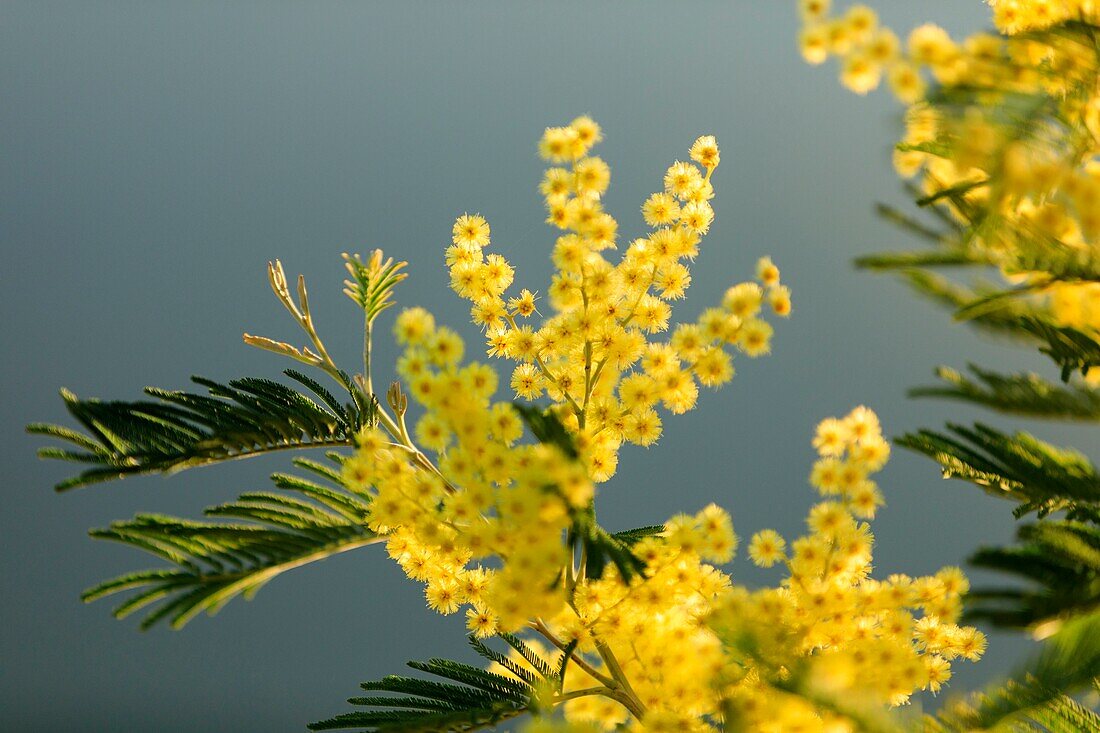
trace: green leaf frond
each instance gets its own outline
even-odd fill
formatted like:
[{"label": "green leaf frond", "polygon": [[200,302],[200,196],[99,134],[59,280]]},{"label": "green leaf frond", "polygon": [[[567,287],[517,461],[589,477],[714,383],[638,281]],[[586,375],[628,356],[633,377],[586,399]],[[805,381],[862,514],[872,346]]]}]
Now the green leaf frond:
[{"label": "green leaf frond", "polygon": [[1043,281],[1014,288],[996,290],[976,297],[958,309],[954,315],[956,320],[969,321],[984,315],[998,311],[1022,300],[1025,296],[1032,295],[1042,290],[1047,286],[1047,282]]},{"label": "green leaf frond", "polygon": [[1074,328],[1054,325],[1039,318],[1024,318],[1020,326],[1043,343],[1039,350],[1050,357],[1061,369],[1061,379],[1066,382],[1075,371],[1085,375],[1091,368],[1100,366],[1100,342],[1091,334]]},{"label": "green leaf frond", "polygon": [[666,528],[664,525],[649,525],[641,527],[614,533],[612,537],[619,542],[628,546],[632,546],[645,538],[658,536],[665,532]]},{"label": "green leaf frond", "polygon": [[[961,230],[960,226],[957,221],[950,220],[936,224],[925,222],[900,210],[893,206],[881,202],[876,204],[875,209],[878,215],[900,229],[936,245],[948,245],[953,242]],[[910,192],[915,196],[918,189],[914,186],[910,186]]]},{"label": "green leaf frond", "polygon": [[291,369],[284,373],[305,386],[312,396],[270,380],[249,377],[223,384],[195,376],[193,381],[209,390],[207,395],[148,387],[144,392],[156,401],[105,401],[78,398],[68,390],[61,393],[67,408],[86,433],[50,424],[29,424],[27,431],[70,442],[78,450],[53,448],[40,449],[39,456],[85,463],[91,467],[55,486],[60,491],[139,474],[164,473],[282,450],[352,445],[356,432],[375,421],[375,403],[369,403],[365,411],[350,392],[351,401],[343,404],[313,380]]},{"label": "green leaf frond", "polygon": [[948,423],[948,434],[925,430],[903,436],[895,440],[897,444],[928,456],[941,465],[944,477],[966,480],[997,496],[1014,499],[1021,504],[1016,510],[1017,517],[1035,510],[1041,516],[1062,509],[1100,504],[1100,476],[1087,458],[1073,449],[1059,448],[1022,432],[1008,435],[982,424],[970,428]]},{"label": "green leaf frond", "polygon": [[[1022,432],[1008,435],[979,424],[971,428],[949,425],[949,435],[925,430],[901,437],[898,444],[928,455],[942,465],[945,478],[959,478],[975,484],[995,495],[1010,498],[1020,503],[1013,512],[1019,517],[1034,511],[1042,518],[1054,511],[1066,510],[1066,518],[1023,525],[1018,532],[1018,545],[982,548],[970,558],[971,565],[1002,572],[1026,582],[1019,586],[974,589],[967,595],[967,618],[986,620],[998,626],[1025,628],[1055,623],[1084,614],[1100,613],[1100,516],[1100,477],[1091,463],[1078,452],[1053,446]],[[986,384],[998,384],[986,378]]]},{"label": "green leaf frond", "polygon": [[612,534],[597,524],[594,516],[590,513],[583,513],[575,517],[572,533],[581,546],[585,564],[585,575],[590,578],[601,578],[609,565],[613,566],[624,581],[628,582],[636,576],[645,576],[646,563],[634,553],[633,546],[646,536],[654,536],[664,531],[664,527],[656,528],[647,527],[618,534]]},{"label": "green leaf frond", "polygon": [[1067,623],[1055,634],[1045,641],[1038,653],[1006,681],[967,701],[948,706],[925,730],[957,733],[990,730],[1019,732],[1080,733],[1100,730],[1100,720],[1095,711],[1072,699],[1073,695],[1100,683],[1100,614]]},{"label": "green leaf frond", "polygon": [[1011,547],[982,548],[971,557],[970,562],[975,566],[1012,575],[1027,583],[1024,587],[973,590],[967,597],[967,614],[969,618],[987,620],[997,625],[1024,628],[1056,623],[1059,619],[1092,613],[1100,614],[1100,526],[1085,522],[1048,520],[1022,526],[1018,531],[1019,544]]},{"label": "green leaf frond", "polygon": [[553,411],[534,404],[526,404],[514,401],[513,406],[536,439],[545,444],[556,446],[567,456],[572,459],[578,458],[579,453],[572,436],[560,419]]},{"label": "green leaf frond", "polygon": [[1100,715],[1068,696],[1060,695],[1043,705],[1031,708],[1016,721],[1016,727],[1021,728],[1028,733],[1080,733],[1084,731],[1100,731]]},{"label": "green leaf frond", "polygon": [[863,269],[884,271],[903,270],[928,267],[947,267],[980,264],[980,260],[974,256],[964,252],[932,250],[928,251],[879,253],[856,258],[855,265]]},{"label": "green leaf frond", "polygon": [[338,730],[351,729],[373,733],[455,733],[489,728],[532,710],[540,676],[549,681],[553,689],[560,690],[561,685],[548,661],[541,658],[517,637],[505,635],[501,637],[532,665],[532,670],[524,667],[474,637],[469,638],[471,645],[483,657],[509,671],[511,677],[450,660],[432,659],[425,662],[408,662],[410,668],[447,681],[443,682],[420,678],[393,675],[360,685],[364,690],[388,694],[349,698],[348,703],[368,709],[344,714],[310,724],[310,730]]},{"label": "green leaf frond", "polygon": [[407,266],[406,262],[396,262],[391,258],[383,259],[383,250],[375,249],[367,262],[363,262],[358,254],[350,255],[344,252],[343,256],[350,279],[345,281],[344,293],[364,309],[368,321],[373,322],[382,311],[394,305],[392,298],[394,288],[409,275],[401,271]]},{"label": "green leaf frond", "polygon": [[[208,508],[205,513],[217,521],[195,521],[147,513],[89,532],[93,538],[116,541],[144,551],[168,562],[171,566],[125,574],[87,589],[81,597],[87,602],[125,591],[135,591],[113,613],[119,619],[141,610],[149,610],[140,624],[143,630],[163,620],[178,629],[204,610],[212,615],[239,594],[249,599],[267,582],[286,571],[377,542],[381,539],[366,527],[370,497],[351,490],[330,466],[303,458],[294,463],[324,481],[279,472],[270,478],[281,492],[253,492],[242,494],[237,501]],[[338,470],[341,457],[334,453],[329,458]]]},{"label": "green leaf frond", "polygon": [[1100,420],[1100,391],[1085,385],[1073,385],[1063,386],[1051,383],[1034,373],[1003,375],[969,363],[968,367],[974,379],[950,367],[939,367],[935,374],[945,384],[911,389],[908,394],[912,397],[940,397],[968,402],[1002,412],[1025,415],[1029,417],[1089,421]]},{"label": "green leaf frond", "polygon": [[[1090,332],[1053,323],[1045,306],[1026,296],[1037,294],[1053,282],[1064,281],[1057,277],[1046,276],[1042,282],[1010,289],[996,288],[982,282],[966,285],[934,272],[928,268],[950,265],[982,264],[980,257],[963,250],[933,250],[870,255],[856,260],[857,266],[874,270],[895,272],[916,292],[932,302],[952,310],[957,318],[981,330],[1038,345],[1040,351],[1057,364],[1065,382],[1075,371],[1086,375],[1090,368],[1100,365],[1100,341]],[[1079,281],[1100,279],[1100,268],[1089,279],[1082,276],[1086,273],[1076,273],[1068,280]],[[1042,270],[1044,263],[1034,263],[1035,270]]]},{"label": "green leaf frond", "polygon": [[585,559],[585,570],[588,578],[601,578],[608,565],[614,566],[619,575],[628,582],[635,576],[644,576],[646,567],[645,562],[635,553],[634,546],[643,539],[662,536],[666,529],[664,525],[646,526],[614,533],[610,533],[593,521],[583,517],[575,522],[573,531],[580,541]]},{"label": "green leaf frond", "polygon": [[[966,195],[986,186],[991,182],[987,179],[967,180],[917,198],[915,202],[918,207],[927,207],[948,200],[957,205],[961,202],[965,202]],[[942,155],[949,152],[947,148],[933,145],[900,145],[899,150],[920,150],[937,155]]]}]

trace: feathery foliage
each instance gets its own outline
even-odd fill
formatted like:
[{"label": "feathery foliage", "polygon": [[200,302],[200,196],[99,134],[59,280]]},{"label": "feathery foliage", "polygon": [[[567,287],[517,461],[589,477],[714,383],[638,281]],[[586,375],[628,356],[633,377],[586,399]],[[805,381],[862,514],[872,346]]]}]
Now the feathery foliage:
[{"label": "feathery foliage", "polygon": [[[902,269],[899,274],[904,283],[920,295],[940,306],[956,312],[988,293],[988,287],[982,284],[964,285],[937,273],[922,269]],[[1004,302],[999,309],[972,315],[968,320],[968,324],[983,332],[1016,341],[1034,343],[1038,340],[1034,334],[1021,327],[1022,319],[1035,316],[1035,309],[1025,302]]]},{"label": "feathery foliage", "polygon": [[370,498],[350,490],[338,473],[342,457],[330,452],[332,466],[302,458],[293,461],[300,468],[311,472],[318,480],[279,472],[270,478],[279,492],[254,492],[242,494],[237,501],[208,508],[205,513],[213,521],[193,521],[148,513],[89,532],[93,538],[116,541],[143,550],[171,563],[170,567],[128,573],[87,589],[81,597],[88,602],[124,591],[137,591],[113,611],[118,619],[152,606],[140,625],[144,630],[163,620],[178,629],[203,611],[213,614],[238,594],[250,599],[264,584],[283,572],[379,541],[379,537],[365,527]]},{"label": "feathery foliage", "polygon": [[380,313],[395,304],[392,297],[394,288],[407,277],[407,273],[400,271],[408,264],[404,262],[396,262],[391,258],[383,259],[382,250],[374,250],[368,262],[363,262],[359,255],[343,254],[346,268],[351,278],[345,281],[344,293],[363,308],[367,318],[371,321],[375,320]]},{"label": "feathery foliage", "polygon": [[908,394],[913,397],[940,397],[968,402],[999,411],[1041,418],[1056,418],[1087,421],[1100,420],[1100,391],[1074,384],[1063,386],[1053,384],[1034,373],[1005,375],[970,364],[969,369],[974,379],[956,370],[941,365],[935,373],[945,384],[911,389]]},{"label": "feathery foliage", "polygon": [[192,377],[194,382],[207,388],[209,395],[147,387],[144,392],[157,401],[119,401],[81,400],[67,390],[61,392],[69,413],[86,429],[85,434],[59,425],[38,423],[27,426],[27,431],[71,442],[78,449],[42,448],[39,457],[68,460],[93,466],[55,486],[58,492],[133,475],[174,472],[193,467],[282,450],[351,445],[355,433],[374,419],[371,409],[364,410],[354,396],[344,405],[315,381],[291,369],[284,373],[304,385],[317,399],[276,382],[257,378],[236,379],[224,385],[201,377]]},{"label": "feathery foliage", "polygon": [[1087,376],[1090,369],[1100,366],[1100,342],[1090,334],[1075,328],[1055,325],[1041,318],[1029,317],[1020,319],[1019,329],[1036,337],[1041,343],[1039,351],[1052,359],[1061,369],[1061,379],[1066,382],[1075,371]]},{"label": "feathery foliage", "polygon": [[897,438],[897,444],[929,456],[940,464],[945,478],[957,478],[974,483],[996,496],[1011,498],[1021,503],[1015,512],[1018,517],[1035,510],[1041,517],[1061,509],[1100,504],[1100,477],[1089,460],[1076,450],[1056,447],[1021,431],[1010,436],[980,423],[971,428],[948,423],[948,434],[923,430]]},{"label": "feathery foliage", "polygon": [[514,402],[513,406],[536,439],[543,443],[556,446],[569,458],[576,459],[579,454],[573,438],[559,418],[553,411],[536,405]]},{"label": "feathery foliage", "polygon": [[[608,532],[597,524],[593,515],[589,513],[582,513],[575,518],[572,533],[582,548],[582,555],[585,559],[585,568],[586,576],[592,578],[601,578],[608,565],[613,565],[623,579],[628,581],[632,578],[645,573],[645,563],[632,552],[631,547],[641,536],[636,537],[628,532],[622,536]],[[662,526],[659,531],[664,531]]]},{"label": "feathery foliage", "polygon": [[545,683],[555,692],[560,692],[566,654],[554,663],[544,659],[516,636],[505,634],[500,637],[526,660],[526,666],[489,647],[480,639],[469,637],[470,644],[479,655],[509,672],[510,676],[443,659],[407,663],[412,669],[449,681],[444,682],[394,675],[360,685],[364,690],[391,694],[349,698],[348,703],[369,709],[339,715],[310,725],[311,730],[355,729],[372,733],[394,732],[471,731],[492,726],[525,713],[535,705],[536,690]]},{"label": "feathery foliage", "polygon": [[992,547],[979,549],[970,559],[972,565],[1013,575],[1027,582],[1026,586],[998,589],[978,589],[969,593],[967,614],[970,618],[988,620],[999,626],[1030,627],[1077,615],[1100,613],[1100,527],[1096,523],[1067,520],[1051,520],[1022,525],[1017,532],[1019,544],[1008,547]]}]

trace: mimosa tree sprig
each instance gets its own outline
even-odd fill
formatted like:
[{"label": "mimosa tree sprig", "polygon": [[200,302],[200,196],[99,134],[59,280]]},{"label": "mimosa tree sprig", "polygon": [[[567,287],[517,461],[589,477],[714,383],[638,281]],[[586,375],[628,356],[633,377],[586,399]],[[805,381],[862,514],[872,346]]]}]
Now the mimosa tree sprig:
[{"label": "mimosa tree sprig", "polygon": [[886,730],[895,708],[920,689],[941,690],[957,660],[978,660],[987,644],[981,631],[958,624],[966,578],[954,567],[930,576],[872,578],[873,520],[885,500],[872,475],[884,467],[890,452],[874,413],[863,406],[821,423],[812,442],[819,456],[809,480],[821,497],[807,515],[808,532],[789,542],[772,529],[755,532],[747,546],[752,562],[784,573],[777,586],[751,592],[718,567],[732,559],[739,543],[728,513],[714,504],[651,526],[613,533],[597,522],[598,493],[609,489],[624,445],[652,446],[662,434],[664,417],[691,411],[704,388],[717,388],[733,379],[735,354],[758,358],[769,353],[773,331],[764,312],[783,318],[792,314],[791,294],[769,257],[757,260],[755,281],[737,283],[693,321],[674,324],[671,309],[691,285],[690,267],[716,217],[712,202],[720,153],[714,136],[700,136],[641,208],[648,231],[619,250],[619,223],[601,206],[611,169],[590,151],[603,135],[593,120],[585,117],[546,130],[539,148],[551,165],[540,185],[550,225],[560,231],[553,246],[554,275],[542,298],[530,287],[510,292],[515,273],[503,256],[490,251],[490,224],[478,214],[457,217],[445,255],[453,289],[469,303],[490,357],[511,360],[511,399],[497,400],[498,372],[466,358],[464,340],[422,308],[406,308],[395,318],[399,380],[376,398],[371,371],[376,320],[392,303],[406,266],[375,252],[366,260],[346,255],[347,293],[364,312],[364,370],[353,377],[334,362],[318,332],[303,278],[292,292],[280,262],[269,264],[270,287],[310,342],[306,347],[246,334],[245,342],[314,367],[337,383],[340,400],[310,376],[286,371],[306,392],[258,378],[209,385],[211,396],[153,391],[166,404],[68,401],[87,434],[52,425],[32,429],[76,444],[84,453],[47,450],[43,455],[90,461],[97,467],[72,483],[185,468],[282,449],[348,447],[327,453],[332,465],[299,458],[294,463],[322,480],[276,474],[276,492],[252,492],[210,510],[202,523],[147,514],[92,533],[158,555],[168,566],[124,575],[88,590],[86,600],[129,590],[117,616],[146,608],[145,627],[164,619],[177,629],[203,610],[213,612],[238,595],[250,597],[276,574],[376,542],[424,589],[426,606],[446,616],[462,612],[474,651],[492,664],[488,670],[441,658],[409,664],[424,677],[390,677],[363,685],[374,694],[349,700],[360,709],[314,724],[314,729],[469,731],[529,713],[551,728],[560,714],[573,726],[659,732],[769,729],[819,730],[822,726]]}]

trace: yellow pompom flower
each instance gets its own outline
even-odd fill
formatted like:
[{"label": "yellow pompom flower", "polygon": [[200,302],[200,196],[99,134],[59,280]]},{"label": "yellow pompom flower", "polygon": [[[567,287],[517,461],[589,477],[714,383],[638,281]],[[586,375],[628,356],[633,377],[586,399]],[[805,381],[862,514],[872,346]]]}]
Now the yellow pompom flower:
[{"label": "yellow pompom flower", "polygon": [[877,88],[880,82],[882,69],[879,63],[872,59],[870,55],[862,51],[848,53],[843,62],[841,76],[842,83],[853,92],[863,95]]},{"label": "yellow pompom flower", "polygon": [[800,15],[804,22],[810,23],[818,21],[825,17],[830,8],[831,0],[798,0],[798,6]]},{"label": "yellow pompom flower", "polygon": [[714,218],[714,212],[710,205],[704,201],[700,202],[691,202],[686,204],[681,208],[679,220],[688,231],[694,234],[706,234]]},{"label": "yellow pompom flower", "polygon": [[642,210],[645,222],[652,227],[664,226],[675,223],[680,214],[680,206],[678,201],[670,194],[662,192],[651,195],[643,205]]},{"label": "yellow pompom flower", "polygon": [[589,116],[584,115],[576,118],[570,123],[570,127],[576,134],[581,143],[587,147],[590,147],[601,142],[603,138],[600,126]]},{"label": "yellow pompom flower", "polygon": [[780,272],[778,268],[771,259],[770,257],[761,257],[757,263],[757,277],[763,285],[770,287],[778,285],[780,281]]},{"label": "yellow pompom flower", "polygon": [[610,182],[610,168],[602,159],[595,157],[590,157],[580,160],[575,164],[573,174],[575,190],[580,194],[590,194],[601,195],[606,192]]},{"label": "yellow pompom flower", "polygon": [[843,421],[831,418],[822,421],[818,426],[813,441],[813,446],[821,456],[840,456],[846,449],[851,436],[848,427]]},{"label": "yellow pompom flower", "polygon": [[775,530],[761,530],[752,536],[748,548],[748,553],[753,563],[760,567],[766,568],[771,567],[785,558],[785,541]]},{"label": "yellow pompom flower", "polygon": [[701,188],[703,184],[703,179],[698,169],[689,163],[677,162],[668,169],[664,178],[665,191],[681,200],[685,200],[694,192]]},{"label": "yellow pompom flower", "polygon": [[698,137],[688,152],[692,160],[698,163],[708,170],[708,172],[716,168],[720,161],[720,154],[716,139],[713,135]]},{"label": "yellow pompom flower", "polygon": [[753,318],[743,323],[738,333],[738,345],[749,357],[758,357],[770,353],[770,341],[773,334],[773,329],[767,322]]},{"label": "yellow pompom flower", "polygon": [[869,41],[878,24],[878,17],[874,10],[865,5],[858,4],[850,7],[845,14],[843,18],[855,43],[864,44]]},{"label": "yellow pompom flower", "polygon": [[786,286],[781,286],[777,285],[769,290],[767,297],[770,305],[775,314],[782,317],[789,317],[792,311],[791,292]]},{"label": "yellow pompom flower", "polygon": [[937,64],[945,62],[954,52],[955,48],[953,41],[944,29],[934,24],[925,24],[912,31],[908,39],[908,49],[910,57],[918,64]]},{"label": "yellow pompom flower", "polygon": [[759,311],[763,298],[763,290],[755,283],[742,283],[727,290],[722,301],[723,306],[740,319],[745,319],[755,315]]},{"label": "yellow pompom flower", "polygon": [[422,345],[428,340],[435,330],[435,323],[433,315],[423,308],[410,308],[405,310],[397,317],[394,328],[394,333],[398,343],[405,345]]},{"label": "yellow pompom flower", "polygon": [[799,46],[802,57],[808,63],[815,65],[823,64],[828,59],[829,53],[829,39],[826,24],[821,24],[806,26],[799,35]]},{"label": "yellow pompom flower", "polygon": [[453,227],[452,238],[455,245],[466,246],[471,246],[482,248],[488,245],[490,240],[490,230],[488,222],[479,215],[465,214],[457,218]]}]

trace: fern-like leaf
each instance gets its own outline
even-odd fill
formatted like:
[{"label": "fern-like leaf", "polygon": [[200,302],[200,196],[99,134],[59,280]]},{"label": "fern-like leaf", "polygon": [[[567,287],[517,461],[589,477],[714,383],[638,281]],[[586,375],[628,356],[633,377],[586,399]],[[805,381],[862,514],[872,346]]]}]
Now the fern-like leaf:
[{"label": "fern-like leaf", "polygon": [[945,384],[938,386],[922,387],[909,390],[911,397],[939,397],[964,401],[984,406],[1001,412],[1020,414],[1032,417],[1084,420],[1100,420],[1100,391],[1083,385],[1060,386],[1052,383],[1033,373],[1004,375],[969,364],[969,369],[974,378],[947,367],[939,367],[935,373]]},{"label": "fern-like leaf", "polygon": [[1017,724],[1017,727],[1033,733],[1078,733],[1092,731],[1100,731],[1100,715],[1065,695],[1059,695],[1040,707],[1030,709]]},{"label": "fern-like leaf", "polygon": [[[271,479],[281,491],[244,493],[237,501],[209,508],[206,514],[220,521],[193,521],[145,513],[90,532],[94,538],[112,540],[149,552],[170,563],[168,567],[126,574],[91,587],[81,596],[88,602],[124,591],[135,592],[114,611],[118,619],[151,607],[141,623],[143,630],[163,620],[178,629],[203,611],[214,613],[236,596],[252,597],[263,585],[283,572],[380,541],[366,526],[370,498],[350,490],[328,467],[303,459],[295,462],[302,468],[326,476],[328,485],[290,474],[274,474]],[[339,455],[331,456],[338,466]]]},{"label": "fern-like leaf", "polygon": [[345,283],[344,293],[363,308],[368,322],[373,322],[381,312],[393,305],[392,294],[395,287],[408,276],[402,271],[406,266],[407,262],[396,262],[391,258],[383,259],[382,250],[374,250],[368,262],[363,262],[358,255],[343,254],[345,265],[350,277]]},{"label": "fern-like leaf", "polygon": [[[960,284],[939,274],[923,269],[903,269],[898,272],[906,284],[919,294],[940,306],[956,311],[983,296],[986,290]],[[1024,327],[1024,318],[1037,317],[1041,313],[1026,301],[1017,300],[1003,303],[1000,309],[977,314],[968,321],[968,325],[992,334],[1030,342],[1038,340],[1036,335]]]},{"label": "fern-like leaf", "polygon": [[579,454],[572,436],[556,414],[551,410],[532,404],[526,404],[517,402],[512,405],[532,433],[541,443],[557,446],[568,458],[576,459]]},{"label": "fern-like leaf", "polygon": [[[601,578],[608,565],[613,565],[623,579],[628,582],[635,576],[644,575],[646,564],[634,552],[632,548],[642,537],[632,536],[629,531],[622,537],[610,533],[598,525],[588,513],[578,515],[574,522],[572,534],[583,547],[586,560],[586,575],[590,578]],[[645,532],[646,527],[640,531]]]},{"label": "fern-like leaf", "polygon": [[[369,709],[340,715],[308,725],[311,730],[337,730],[352,729],[373,733],[456,733],[487,728],[526,713],[533,704],[535,674],[517,665],[471,636],[471,644],[481,656],[508,669],[514,676],[505,676],[462,663],[441,659],[407,663],[414,669],[448,681],[442,682],[420,678],[393,675],[360,685],[364,690],[388,694],[349,698],[348,703]],[[543,659],[539,668],[544,667],[550,670]]]},{"label": "fern-like leaf", "polygon": [[[575,513],[568,541],[582,545],[586,561],[586,575],[591,578],[600,578],[608,564],[614,565],[622,578],[627,580],[644,572],[645,564],[631,550],[631,546],[643,537],[659,533],[663,528],[643,528],[625,533],[621,537],[610,533],[597,524],[593,510],[589,508]],[[539,442],[557,447],[569,458],[576,459],[579,454],[571,434],[554,412],[535,405],[513,403],[514,408]]]},{"label": "fern-like leaf", "polygon": [[1035,510],[1042,516],[1058,509],[1100,504],[1100,476],[1087,458],[1075,450],[1059,448],[1020,431],[1010,436],[980,423],[971,428],[948,423],[949,434],[927,430],[905,435],[895,440],[897,444],[927,455],[940,463],[945,478],[963,479],[983,488],[993,495],[1015,499],[1021,504],[1016,511],[1018,517]]},{"label": "fern-like leaf", "polygon": [[1017,533],[1020,544],[1004,548],[982,548],[969,561],[976,566],[1013,575],[1027,582],[1025,586],[1000,589],[980,589],[972,591],[967,597],[967,614],[969,618],[987,620],[999,626],[1030,627],[1050,623],[1057,623],[1059,619],[1091,613],[1100,613],[1100,526],[1084,522],[1049,520],[1022,526]]},{"label": "fern-like leaf", "polygon": [[357,430],[373,421],[372,410],[363,411],[349,391],[351,402],[341,405],[328,391],[306,376],[289,369],[286,373],[320,398],[321,403],[287,386],[266,379],[244,378],[221,384],[198,376],[191,379],[208,390],[208,395],[146,387],[145,393],[157,401],[122,402],[79,399],[68,391],[61,392],[68,411],[87,432],[82,433],[57,425],[31,424],[27,431],[63,440],[76,446],[77,451],[46,448],[40,451],[41,457],[67,459],[92,466],[55,487],[62,491],[134,475],[154,473],[172,473],[183,469],[281,450],[351,445]]},{"label": "fern-like leaf", "polygon": [[1062,380],[1066,382],[1075,371],[1086,375],[1091,368],[1100,366],[1100,344],[1092,334],[1069,327],[1053,325],[1040,318],[1024,318],[1021,323],[1022,328],[1043,342],[1040,351],[1050,357],[1061,369]]}]

